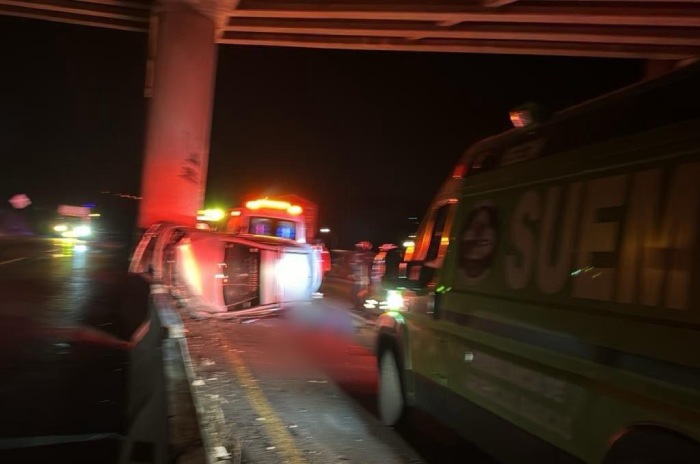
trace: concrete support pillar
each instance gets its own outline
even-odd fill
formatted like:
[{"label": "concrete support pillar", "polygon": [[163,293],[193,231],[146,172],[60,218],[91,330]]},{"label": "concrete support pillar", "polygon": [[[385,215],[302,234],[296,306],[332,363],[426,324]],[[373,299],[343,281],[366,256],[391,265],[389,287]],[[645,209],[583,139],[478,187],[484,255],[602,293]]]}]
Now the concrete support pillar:
[{"label": "concrete support pillar", "polygon": [[203,204],[206,183],[209,149],[209,140],[214,91],[217,47],[215,40],[215,21],[182,2],[176,1],[167,1],[158,9],[150,28],[155,51],[154,61],[149,69],[152,81],[151,97],[146,131],[144,161],[142,175],[141,202],[137,227],[144,229],[159,221],[169,221],[189,225],[195,225],[197,211]]}]

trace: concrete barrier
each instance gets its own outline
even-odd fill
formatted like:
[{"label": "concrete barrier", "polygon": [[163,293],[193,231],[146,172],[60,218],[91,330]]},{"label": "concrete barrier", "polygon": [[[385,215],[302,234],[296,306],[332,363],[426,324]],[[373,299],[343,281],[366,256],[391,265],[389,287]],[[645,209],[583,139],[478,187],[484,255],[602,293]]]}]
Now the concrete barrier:
[{"label": "concrete barrier", "polygon": [[[136,307],[143,291],[143,284],[132,284],[130,292],[126,294],[125,302],[132,301],[134,307],[122,316],[122,329],[127,331],[133,327],[127,382],[128,405],[127,410],[127,434],[123,441],[118,464],[164,464],[178,461],[193,464],[206,464],[210,462],[206,452],[206,438],[202,437],[200,428],[201,420],[191,389],[187,367],[189,355],[183,333],[183,324],[173,305],[173,301],[168,291],[158,284],[149,283],[147,275],[139,276],[148,288],[145,311]],[[141,323],[135,326],[140,314],[144,314]]]},{"label": "concrete barrier", "polygon": [[[152,293],[147,300],[146,314],[141,323],[134,328],[131,343],[127,379],[127,435],[123,443],[119,464],[143,463],[164,464],[169,462],[169,442],[167,422],[168,413],[162,344],[164,336],[159,315],[155,309]],[[132,328],[141,311],[135,308],[123,316],[124,328]]]}]

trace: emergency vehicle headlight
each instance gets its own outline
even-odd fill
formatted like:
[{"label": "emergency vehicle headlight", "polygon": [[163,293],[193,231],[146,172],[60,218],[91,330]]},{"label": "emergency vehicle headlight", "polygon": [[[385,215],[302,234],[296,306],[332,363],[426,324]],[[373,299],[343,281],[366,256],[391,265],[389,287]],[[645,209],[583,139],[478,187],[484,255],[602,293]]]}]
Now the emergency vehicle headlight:
[{"label": "emergency vehicle headlight", "polygon": [[223,210],[219,209],[207,209],[198,211],[197,220],[204,221],[215,221],[213,222],[219,221],[224,218],[225,214]]},{"label": "emergency vehicle headlight", "polygon": [[91,230],[89,226],[78,226],[73,229],[73,233],[75,237],[83,237],[87,236],[91,234]]},{"label": "emergency vehicle headlight", "polygon": [[59,232],[63,232],[67,231],[67,226],[63,224],[59,224],[61,225],[55,225],[53,228],[54,231]]},{"label": "emergency vehicle headlight", "polygon": [[291,254],[284,254],[276,264],[275,269],[276,276],[280,285],[285,289],[297,291],[301,291],[308,287],[311,273],[307,258],[303,255]]},{"label": "emergency vehicle headlight", "polygon": [[387,310],[400,311],[405,309],[405,304],[404,299],[401,292],[396,290],[388,290],[386,300],[380,306],[382,309]]}]

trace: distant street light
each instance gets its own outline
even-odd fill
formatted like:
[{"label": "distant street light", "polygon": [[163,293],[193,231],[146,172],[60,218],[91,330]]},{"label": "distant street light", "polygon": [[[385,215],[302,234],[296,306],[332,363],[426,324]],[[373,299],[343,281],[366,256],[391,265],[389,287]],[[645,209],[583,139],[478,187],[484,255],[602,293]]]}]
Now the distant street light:
[{"label": "distant street light", "polygon": [[330,228],[324,227],[319,230],[320,233],[330,233]]}]

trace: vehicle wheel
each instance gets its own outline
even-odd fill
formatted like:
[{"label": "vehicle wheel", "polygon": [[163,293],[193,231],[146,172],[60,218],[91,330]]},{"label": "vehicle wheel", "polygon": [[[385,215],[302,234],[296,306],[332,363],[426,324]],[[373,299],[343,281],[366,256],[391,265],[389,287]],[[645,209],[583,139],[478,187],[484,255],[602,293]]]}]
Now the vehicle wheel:
[{"label": "vehicle wheel", "polygon": [[396,425],[403,415],[405,404],[400,371],[398,365],[394,352],[390,349],[385,349],[381,354],[379,366],[379,380],[378,407],[381,420],[385,425],[392,426]]},{"label": "vehicle wheel", "polygon": [[651,426],[639,426],[618,439],[608,453],[603,464],[694,464],[700,462],[700,443],[675,432]]}]

